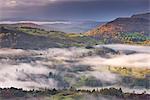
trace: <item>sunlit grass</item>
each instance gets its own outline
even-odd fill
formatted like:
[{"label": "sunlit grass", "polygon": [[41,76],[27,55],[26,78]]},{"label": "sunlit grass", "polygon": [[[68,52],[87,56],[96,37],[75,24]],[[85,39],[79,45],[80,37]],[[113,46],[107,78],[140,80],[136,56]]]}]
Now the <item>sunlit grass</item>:
[{"label": "sunlit grass", "polygon": [[137,68],[133,67],[128,68],[126,67],[108,67],[109,69],[109,71],[120,74],[120,75],[125,76],[132,76],[136,78],[144,78],[148,75],[150,75],[150,69],[144,68],[139,68],[135,67]]}]

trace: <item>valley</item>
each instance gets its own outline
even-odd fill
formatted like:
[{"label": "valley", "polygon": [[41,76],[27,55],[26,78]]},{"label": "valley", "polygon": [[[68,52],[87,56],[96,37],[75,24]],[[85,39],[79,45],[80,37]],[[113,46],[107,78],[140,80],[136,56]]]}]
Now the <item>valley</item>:
[{"label": "valley", "polygon": [[[104,100],[148,100],[150,95],[150,47],[149,20],[147,16],[149,16],[149,12],[145,14],[136,15],[126,18],[118,18],[113,21],[107,23],[103,23],[103,25],[98,26],[98,23],[92,22],[83,23],[83,22],[74,23],[79,27],[83,25],[83,27],[88,26],[92,24],[93,26],[86,29],[88,32],[83,32],[83,30],[77,30],[83,33],[76,32],[78,33],[71,32],[70,27],[76,27],[71,25],[61,29],[61,27],[65,27],[64,24],[59,26],[61,26],[59,30],[57,25],[51,26],[47,29],[42,24],[28,23],[0,24],[0,99],[5,100],[44,100],[65,100]],[[55,26],[56,30],[49,28]],[[98,27],[89,31],[88,30],[94,27]],[[67,30],[62,32],[62,29]]]}]

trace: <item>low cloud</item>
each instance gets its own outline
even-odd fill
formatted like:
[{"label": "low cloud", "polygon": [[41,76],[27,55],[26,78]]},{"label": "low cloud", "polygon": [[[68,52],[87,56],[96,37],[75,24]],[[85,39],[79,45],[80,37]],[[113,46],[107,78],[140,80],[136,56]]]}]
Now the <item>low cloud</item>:
[{"label": "low cloud", "polygon": [[[100,55],[95,55],[95,49],[75,48],[50,48],[46,50],[32,50],[10,49],[1,49],[0,52],[0,86],[3,87],[14,87],[27,89],[44,88],[63,88],[62,86],[60,82],[62,82],[62,84],[68,84],[72,85],[78,83],[77,80],[81,78],[83,76],[89,77],[91,76],[98,80],[102,82],[111,84],[116,85],[120,83],[121,79],[120,75],[109,72],[106,67],[110,66],[121,67],[126,67],[145,68],[150,69],[150,53],[149,53],[143,50],[146,48],[150,48],[148,47],[138,47],[143,51],[141,52],[135,49],[136,53],[138,51],[138,53],[130,54],[129,55],[123,54],[118,54],[111,56],[107,58]],[[92,55],[88,53],[93,53],[93,55]],[[49,75],[50,71],[51,73],[49,78]],[[66,79],[68,83],[65,83]],[[126,50],[128,49],[127,47]]]},{"label": "low cloud", "polygon": [[99,80],[103,82],[107,82],[112,84],[116,82],[120,81],[120,79],[119,75],[113,74],[115,73],[107,72],[93,71],[89,72],[84,73],[84,75],[91,76],[92,76]]},{"label": "low cloud", "polygon": [[51,24],[71,24],[71,22],[67,21],[53,21],[49,22],[45,21],[47,22],[41,21],[0,21],[0,24],[12,24],[25,23],[31,23],[40,25]]},{"label": "low cloud", "polygon": [[[57,81],[56,81],[53,79],[47,78],[43,76],[45,75],[49,75],[47,74],[51,71],[56,72],[53,70],[51,70],[45,67],[41,67],[40,65],[36,65],[36,66],[29,64],[12,65],[4,64],[0,64],[0,66],[2,66],[4,67],[1,67],[0,74],[0,86],[3,87],[13,87],[11,86],[19,88],[29,89],[36,88],[34,89],[43,88],[57,88]],[[34,77],[35,76],[37,77]]]},{"label": "low cloud", "polygon": [[109,66],[122,67],[135,67],[142,68],[146,68],[150,69],[150,62],[149,64],[150,60],[150,54],[133,54],[131,55],[122,55],[112,58],[106,59],[108,58],[97,57],[99,56],[95,57],[87,57],[81,60],[81,64],[85,64],[97,67]]}]

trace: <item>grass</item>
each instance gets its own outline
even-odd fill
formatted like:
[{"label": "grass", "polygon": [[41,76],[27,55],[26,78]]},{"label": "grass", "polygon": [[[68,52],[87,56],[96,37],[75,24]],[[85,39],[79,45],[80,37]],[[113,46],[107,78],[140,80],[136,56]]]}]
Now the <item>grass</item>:
[{"label": "grass", "polygon": [[80,93],[74,92],[67,90],[69,91],[64,91],[58,94],[51,97],[50,99],[55,100],[84,100],[82,98],[82,94]]},{"label": "grass", "polygon": [[29,34],[32,35],[45,36],[52,35],[57,34],[55,35],[60,34],[65,34],[63,32],[55,31],[46,31],[42,29],[32,28],[22,28],[20,27],[16,29],[18,29],[18,30]]},{"label": "grass", "polygon": [[112,72],[117,73],[123,76],[132,76],[136,78],[144,78],[148,75],[150,75],[150,69],[144,68],[146,69],[142,68],[137,68],[133,67],[129,68],[125,67],[109,67],[109,70]]},{"label": "grass", "polygon": [[89,45],[93,45],[98,44],[98,43],[99,42],[94,39],[87,36],[85,36],[82,34],[76,34],[70,33],[72,34],[67,34],[63,32],[57,31],[46,31],[42,29],[30,28],[18,28],[19,31],[32,35],[40,36],[44,36],[49,38],[50,40],[55,42],[55,43],[59,42],[57,43],[61,46],[59,47],[71,47],[69,46],[81,47]]},{"label": "grass", "polygon": [[74,87],[79,87],[84,86],[87,79],[87,77],[85,76],[81,76],[76,84],[74,84]]}]

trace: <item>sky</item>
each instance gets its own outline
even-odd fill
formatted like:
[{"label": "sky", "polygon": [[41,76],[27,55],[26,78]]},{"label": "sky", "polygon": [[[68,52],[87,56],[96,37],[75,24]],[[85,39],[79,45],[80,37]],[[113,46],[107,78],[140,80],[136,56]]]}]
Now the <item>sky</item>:
[{"label": "sky", "polygon": [[118,17],[126,17],[130,16],[134,14],[149,12],[150,10],[150,1],[148,0],[0,0],[0,20],[7,21],[18,20],[27,21],[31,20],[38,21],[42,21],[61,20],[80,20],[99,21],[109,21],[114,19]]}]

